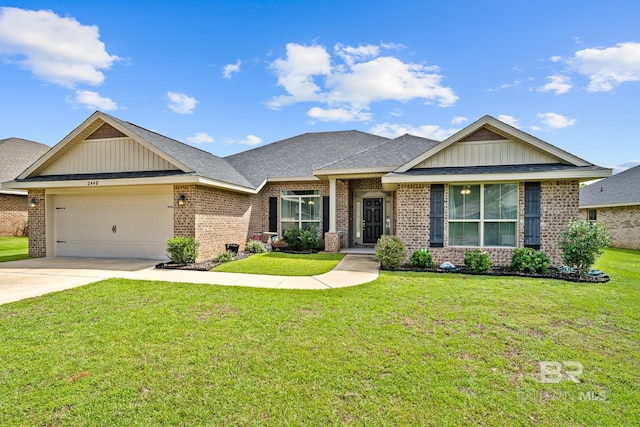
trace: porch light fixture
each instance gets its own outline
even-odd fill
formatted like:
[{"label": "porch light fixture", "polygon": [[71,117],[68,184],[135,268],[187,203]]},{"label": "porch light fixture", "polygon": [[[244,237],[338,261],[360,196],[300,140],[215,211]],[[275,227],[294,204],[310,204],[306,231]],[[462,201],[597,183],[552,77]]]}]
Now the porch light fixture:
[{"label": "porch light fixture", "polygon": [[186,197],[183,193],[183,195],[180,195],[177,200],[178,206],[184,206],[186,203]]},{"label": "porch light fixture", "polygon": [[469,195],[471,192],[470,186],[466,185],[465,185],[461,191],[460,193],[463,195]]},{"label": "porch light fixture", "polygon": [[31,198],[29,201],[29,205],[31,208],[35,208],[39,202],[39,199],[37,198]]}]

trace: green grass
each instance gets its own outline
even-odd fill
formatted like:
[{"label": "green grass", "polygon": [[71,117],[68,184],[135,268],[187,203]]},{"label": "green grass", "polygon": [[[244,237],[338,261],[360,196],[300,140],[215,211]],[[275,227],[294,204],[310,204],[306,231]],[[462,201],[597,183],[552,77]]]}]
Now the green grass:
[{"label": "green grass", "polygon": [[[320,291],[274,290],[115,279],[0,307],[0,424],[5,425],[274,425],[461,425],[511,426],[518,425],[606,426],[637,425],[640,418],[640,311],[640,251],[608,250],[597,266],[613,277],[609,283],[598,285],[526,278],[383,272],[378,280],[358,287]],[[585,367],[579,383],[542,384],[539,379],[539,361],[578,361]]]},{"label": "green grass", "polygon": [[322,253],[308,254],[291,254],[279,252],[269,252],[271,253],[257,254],[240,260],[221,264],[210,271],[240,273],[274,275],[295,276],[311,276],[325,273],[333,269],[345,255],[339,254]]},{"label": "green grass", "polygon": [[0,237],[0,262],[11,261],[29,258],[28,251],[28,237]]}]

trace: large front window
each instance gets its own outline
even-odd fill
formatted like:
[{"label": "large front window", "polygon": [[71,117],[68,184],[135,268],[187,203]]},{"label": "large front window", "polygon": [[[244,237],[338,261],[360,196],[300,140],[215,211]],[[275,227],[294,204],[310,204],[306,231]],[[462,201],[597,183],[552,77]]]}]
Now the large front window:
[{"label": "large front window", "polygon": [[518,186],[514,183],[502,184],[449,185],[449,246],[500,246],[515,247],[517,238]]},{"label": "large front window", "polygon": [[320,222],[320,196],[318,190],[287,190],[281,192],[281,233],[291,229],[305,229],[310,228],[319,230]]}]

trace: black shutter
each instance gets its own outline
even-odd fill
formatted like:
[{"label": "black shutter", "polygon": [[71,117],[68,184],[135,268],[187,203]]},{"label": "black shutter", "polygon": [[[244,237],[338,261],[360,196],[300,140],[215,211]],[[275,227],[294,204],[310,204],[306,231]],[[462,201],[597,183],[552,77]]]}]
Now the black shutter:
[{"label": "black shutter", "polygon": [[444,247],[444,184],[432,184],[430,188],[431,197],[430,204],[430,247]]},{"label": "black shutter", "polygon": [[269,232],[277,233],[277,229],[278,203],[278,197],[269,197]]},{"label": "black shutter", "polygon": [[540,249],[540,223],[541,201],[541,189],[540,182],[525,182],[524,208],[525,212],[524,225],[524,246],[530,248],[538,250]]},{"label": "black shutter", "polygon": [[329,200],[329,196],[323,196],[323,204],[322,209],[323,207],[323,232],[328,232],[329,230],[329,215],[330,211]]}]

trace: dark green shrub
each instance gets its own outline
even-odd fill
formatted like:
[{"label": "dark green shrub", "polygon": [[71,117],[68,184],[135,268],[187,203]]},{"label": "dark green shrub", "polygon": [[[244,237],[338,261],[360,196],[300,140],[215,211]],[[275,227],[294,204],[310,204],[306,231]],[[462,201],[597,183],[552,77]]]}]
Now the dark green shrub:
[{"label": "dark green shrub", "polygon": [[604,225],[597,223],[592,224],[587,221],[571,221],[565,228],[561,230],[558,245],[562,252],[562,257],[565,264],[576,269],[580,276],[589,270],[599,256],[603,254],[602,249],[609,245],[609,234],[608,230]]},{"label": "dark green shrub", "polygon": [[463,261],[466,269],[467,269],[474,273],[479,273],[489,271],[491,268],[493,263],[488,253],[484,252],[478,249],[465,252],[464,259]]},{"label": "dark green shrub", "polygon": [[286,230],[283,235],[283,239],[286,243],[289,250],[296,251],[300,250],[301,248],[300,236],[302,231],[296,228],[294,229]]},{"label": "dark green shrub", "polygon": [[383,235],[379,239],[375,247],[375,254],[376,258],[380,263],[381,268],[385,270],[391,270],[399,268],[406,258],[406,249],[401,239],[396,236]]},{"label": "dark green shrub", "polygon": [[550,264],[550,259],[544,252],[535,250],[530,248],[516,248],[513,253],[510,268],[517,271],[532,273],[546,273]]},{"label": "dark green shrub", "polygon": [[419,249],[414,252],[411,257],[410,260],[412,266],[422,268],[429,268],[434,265],[432,255],[428,249]]},{"label": "dark green shrub", "polygon": [[215,259],[216,262],[222,263],[229,262],[234,260],[234,255],[230,252],[223,252],[219,254],[218,254],[216,258]]},{"label": "dark green shrub", "polygon": [[303,250],[314,251],[318,249],[319,240],[318,231],[314,228],[308,228],[303,230],[300,234],[299,238],[300,242],[300,245]]},{"label": "dark green shrub", "polygon": [[247,251],[251,253],[262,253],[266,252],[266,249],[264,245],[261,241],[255,240],[251,240],[247,242],[246,247],[246,251]]},{"label": "dark green shrub", "polygon": [[175,237],[167,240],[167,253],[172,262],[181,265],[187,264],[195,262],[197,255],[197,250],[200,244],[195,238],[189,237]]}]

